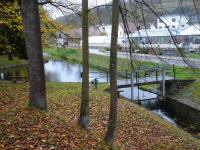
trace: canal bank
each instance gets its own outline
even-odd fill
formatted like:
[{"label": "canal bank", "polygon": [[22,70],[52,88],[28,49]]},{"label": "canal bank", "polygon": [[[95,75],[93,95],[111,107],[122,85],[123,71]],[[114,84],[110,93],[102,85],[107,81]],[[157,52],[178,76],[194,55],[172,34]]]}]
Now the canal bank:
[{"label": "canal bank", "polygon": [[[167,83],[166,87],[166,92],[167,94],[166,99],[162,100],[158,100],[150,101],[145,103],[146,105],[143,104],[143,106],[152,111],[156,113],[158,113],[158,115],[162,117],[163,113],[168,117],[171,119],[169,121],[167,117],[168,122],[174,123],[185,130],[193,135],[198,138],[200,138],[200,98],[199,93],[200,89],[200,84],[199,80],[193,81],[195,80],[174,80],[176,81]],[[146,86],[141,86],[141,89],[148,91],[155,94],[157,93],[161,93],[156,90],[157,85],[144,85]]]},{"label": "canal bank", "polygon": [[167,122],[176,126],[177,127],[181,128],[193,135],[194,137],[199,138],[200,138],[200,111],[196,109],[195,108],[174,99],[167,97],[165,98],[167,99],[159,99],[157,95],[156,95],[154,90],[153,94],[151,91],[138,89],[138,87],[134,87],[133,92],[134,90],[134,100],[131,100],[131,88],[125,87],[127,88],[121,88],[119,89],[120,93],[121,96],[127,99],[131,102],[134,102],[156,114],[161,118]]},{"label": "canal bank", "polygon": [[11,60],[8,59],[8,56],[4,55],[0,55],[0,70],[6,69],[10,68],[15,67],[25,66],[28,65],[28,61],[23,59],[20,59],[16,57],[12,57],[14,58]]}]

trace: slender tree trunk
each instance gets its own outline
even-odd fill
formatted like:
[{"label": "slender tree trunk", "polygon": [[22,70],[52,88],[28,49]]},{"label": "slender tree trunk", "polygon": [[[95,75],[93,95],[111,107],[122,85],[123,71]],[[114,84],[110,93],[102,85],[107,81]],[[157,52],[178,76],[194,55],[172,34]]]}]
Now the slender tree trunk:
[{"label": "slender tree trunk", "polygon": [[119,0],[113,0],[112,13],[112,29],[111,42],[110,61],[110,88],[111,96],[110,105],[110,109],[109,120],[106,134],[105,138],[105,142],[110,145],[112,146],[113,144],[114,139],[115,135],[115,131],[117,122],[117,101],[118,103],[117,96],[117,74],[116,76],[117,68],[117,42],[118,34],[119,16]]},{"label": "slender tree trunk", "polygon": [[44,67],[42,51],[41,37],[40,22],[39,15],[38,0],[21,0],[21,9],[23,20],[25,36],[26,48],[28,56],[29,64],[29,75],[30,93],[29,106],[34,107],[41,109],[47,109],[46,94],[46,85],[45,80]]},{"label": "slender tree trunk", "polygon": [[83,128],[86,129],[88,128],[89,120],[89,57],[88,40],[88,0],[82,0],[82,42],[83,40],[82,46],[83,66],[82,83],[82,97],[80,113],[79,125]]}]

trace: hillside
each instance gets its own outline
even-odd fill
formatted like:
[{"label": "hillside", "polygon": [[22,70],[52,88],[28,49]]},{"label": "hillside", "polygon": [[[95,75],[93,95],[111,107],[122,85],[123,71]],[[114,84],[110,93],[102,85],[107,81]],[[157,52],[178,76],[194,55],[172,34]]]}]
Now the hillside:
[{"label": "hillside", "polygon": [[[181,5],[181,0],[147,0],[148,4],[156,11],[161,15],[176,14],[182,14],[186,15],[190,17],[195,14],[197,13],[194,7],[194,5],[193,1],[189,0],[183,0]],[[111,19],[110,14],[111,16],[111,10],[112,10],[110,6],[106,7],[105,6],[103,7],[98,8],[98,12],[97,10],[92,10],[90,14],[91,14],[92,18],[92,23],[90,24],[99,24],[103,23],[105,24],[109,24],[111,23]],[[136,21],[140,23],[143,22],[142,12],[141,9],[141,5],[137,3],[137,5],[135,1],[128,2],[130,1],[126,1],[126,5],[127,9],[132,11],[137,17]],[[81,25],[81,21],[80,16],[74,15],[75,14],[70,14],[67,16],[58,18],[57,20],[63,23],[68,24],[76,24],[80,26]],[[147,23],[151,23],[156,21],[156,17],[150,10],[143,6],[142,8],[144,9],[144,16]],[[132,22],[133,20],[132,16],[130,17],[128,17],[129,22]],[[200,3],[197,3],[197,8],[199,8],[200,7]],[[120,21],[122,22],[122,20],[120,17]],[[112,5],[110,4],[109,4],[107,5]]]}]

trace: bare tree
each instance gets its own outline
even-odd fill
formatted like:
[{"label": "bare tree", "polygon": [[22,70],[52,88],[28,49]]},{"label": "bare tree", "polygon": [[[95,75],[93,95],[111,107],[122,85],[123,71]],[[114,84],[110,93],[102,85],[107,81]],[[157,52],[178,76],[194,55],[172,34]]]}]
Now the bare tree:
[{"label": "bare tree", "polygon": [[22,0],[21,3],[21,9],[22,13],[23,21],[25,36],[26,47],[28,56],[29,64],[29,75],[30,93],[29,106],[34,107],[41,109],[47,109],[46,94],[46,89],[45,78],[43,61],[42,50],[41,38],[40,23],[39,14],[38,1],[36,0]]},{"label": "bare tree", "polygon": [[89,120],[89,84],[89,57],[88,40],[88,0],[82,0],[82,42],[83,40],[82,46],[83,66],[82,83],[82,97],[80,113],[79,125],[83,128],[86,129],[88,128]]},{"label": "bare tree", "polygon": [[110,88],[111,96],[110,105],[110,109],[109,120],[106,134],[105,138],[105,142],[110,145],[112,145],[114,140],[115,135],[115,131],[117,122],[117,102],[118,104],[117,95],[117,74],[116,76],[117,70],[117,44],[118,34],[119,16],[119,0],[113,0],[112,17],[112,30],[111,41],[110,60]]}]

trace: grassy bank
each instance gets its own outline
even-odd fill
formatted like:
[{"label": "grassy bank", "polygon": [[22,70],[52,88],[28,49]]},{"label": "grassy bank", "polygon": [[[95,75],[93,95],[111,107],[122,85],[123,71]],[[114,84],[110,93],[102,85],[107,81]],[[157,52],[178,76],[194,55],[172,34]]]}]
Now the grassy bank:
[{"label": "grassy bank", "polygon": [[11,66],[15,66],[23,64],[27,64],[28,63],[27,60],[20,59],[16,57],[13,57],[13,60],[8,60],[8,56],[6,55],[0,55],[0,68],[6,68]]},{"label": "grassy bank", "polygon": [[[109,100],[110,98],[109,93],[105,92],[107,85],[100,85],[98,91],[92,88],[90,90],[90,120],[89,131],[87,132],[81,129],[77,126],[80,104],[81,94],[81,87],[79,84],[65,83],[47,83],[48,112],[27,108],[28,91],[28,84],[15,84],[6,82],[0,82],[0,149],[100,149],[105,146],[102,141],[106,131],[109,109]],[[120,99],[118,105],[118,121],[115,144],[119,149],[145,149],[149,150],[156,149],[163,150],[172,149],[198,149],[200,146],[200,141],[195,139],[185,132],[167,123],[152,113],[137,105],[122,99]]]},{"label": "grassy bank", "polygon": [[177,99],[182,102],[200,110],[200,81],[199,79],[197,80],[193,83],[186,87],[180,90],[176,94],[171,97],[174,97],[176,99]]},{"label": "grassy bank", "polygon": [[199,54],[191,53],[189,54],[188,55],[189,58],[200,59],[200,54],[198,53]]},{"label": "grassy bank", "polygon": [[[82,51],[77,49],[57,49],[57,50],[54,48],[46,48],[45,51],[49,53],[53,58],[67,60],[75,62],[82,63]],[[176,77],[178,79],[195,79],[200,78],[200,69],[195,69],[183,67],[179,67],[177,66],[175,67]],[[90,53],[90,58],[89,62],[90,66],[101,70],[108,71],[109,67],[109,58],[110,57],[91,54]],[[126,70],[128,70],[129,73],[130,71],[130,63],[128,59],[126,59],[118,58],[118,64],[117,68],[119,73],[125,75]],[[138,61],[139,62],[133,64],[136,68],[141,65],[152,67],[158,65],[157,63],[150,62],[146,62]],[[169,71],[168,69],[167,74],[170,76],[174,76],[172,66],[169,66]]]},{"label": "grassy bank", "polygon": [[13,57],[13,60],[8,60],[8,56],[4,55],[0,55],[0,69],[4,69],[14,67],[28,64],[28,61],[23,59],[19,59],[18,57]]}]

